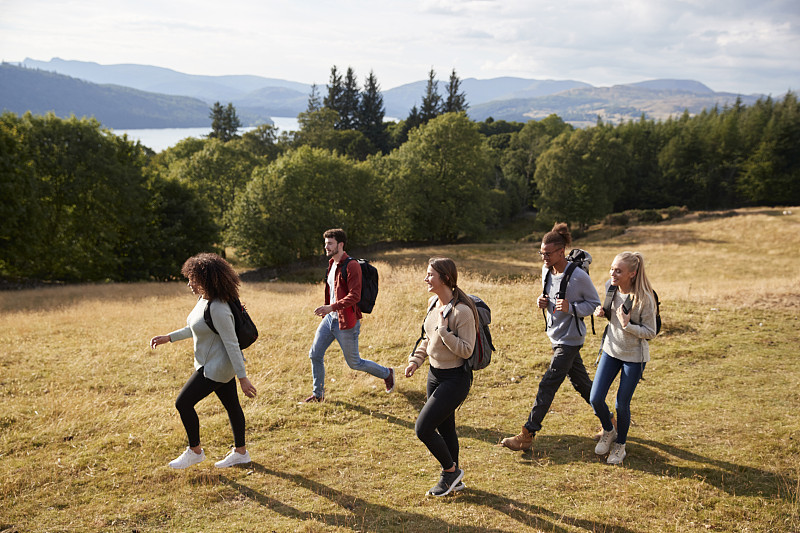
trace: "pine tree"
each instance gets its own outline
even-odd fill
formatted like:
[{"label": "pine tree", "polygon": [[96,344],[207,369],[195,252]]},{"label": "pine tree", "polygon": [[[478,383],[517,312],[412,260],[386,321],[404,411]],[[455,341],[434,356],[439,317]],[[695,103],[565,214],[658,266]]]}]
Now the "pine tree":
[{"label": "pine tree", "polygon": [[342,95],[339,108],[339,120],[337,124],[337,129],[342,130],[358,129],[360,91],[358,85],[355,73],[352,67],[348,67],[344,80]]},{"label": "pine tree", "polygon": [[309,94],[306,112],[309,113],[320,110],[322,106],[322,101],[321,101],[317,86],[316,84],[312,84],[310,94]]},{"label": "pine tree", "polygon": [[215,102],[212,107],[209,116],[212,120],[211,131],[208,135],[209,138],[217,138],[225,142],[239,137],[236,131],[241,127],[241,123],[237,115],[233,104],[229,103],[225,108],[219,102]]},{"label": "pine tree", "polygon": [[419,112],[421,122],[425,123],[442,113],[442,99],[438,92],[438,82],[435,78],[435,71],[431,67],[425,93]]},{"label": "pine tree", "polygon": [[455,69],[453,69],[450,76],[450,80],[447,89],[447,97],[442,110],[446,113],[451,112],[459,112],[466,111],[468,106],[465,93],[459,93],[460,86],[461,82],[456,73]]},{"label": "pine tree", "polygon": [[339,113],[344,90],[342,76],[338,71],[336,66],[334,65],[331,70],[329,85],[327,86],[328,92],[327,96],[323,100],[324,107],[331,109]]},{"label": "pine tree", "polygon": [[361,95],[359,106],[358,125],[358,129],[363,133],[376,149],[385,152],[387,149],[387,139],[386,126],[384,122],[385,110],[383,103],[383,99],[377,79],[371,70],[369,75],[366,79],[364,89]]}]

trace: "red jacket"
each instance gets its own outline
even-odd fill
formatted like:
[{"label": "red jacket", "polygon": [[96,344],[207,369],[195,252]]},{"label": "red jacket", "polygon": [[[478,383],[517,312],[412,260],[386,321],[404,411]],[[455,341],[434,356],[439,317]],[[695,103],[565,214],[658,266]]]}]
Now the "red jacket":
[{"label": "red jacket", "polygon": [[[337,265],[337,271],[334,280],[334,287],[337,301],[331,305],[333,310],[337,312],[339,326],[341,330],[351,329],[362,316],[361,310],[357,305],[361,298],[362,278],[361,268],[358,262],[354,259],[348,262],[347,269],[347,283],[345,283],[341,267],[348,255],[345,254]],[[329,286],[327,280],[324,284],[325,300],[325,305],[329,305],[331,300]],[[326,280],[333,262],[331,257],[326,273]]]}]

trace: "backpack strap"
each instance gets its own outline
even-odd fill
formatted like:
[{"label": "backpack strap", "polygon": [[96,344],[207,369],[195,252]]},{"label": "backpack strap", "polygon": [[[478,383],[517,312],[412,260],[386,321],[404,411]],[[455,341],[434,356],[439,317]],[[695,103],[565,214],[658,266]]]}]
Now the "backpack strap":
[{"label": "backpack strap", "polygon": [[611,284],[609,284],[602,307],[605,317],[610,320],[609,316],[610,317],[613,300],[618,289],[618,287]]},{"label": "backpack strap", "polygon": [[351,256],[347,256],[342,262],[342,273],[345,284],[345,286],[349,289],[347,285],[347,267],[349,263],[353,258]]},{"label": "backpack strap", "polygon": [[410,356],[414,354],[418,346],[425,337],[424,325],[427,318],[430,313],[436,305],[438,301],[438,298],[435,298],[430,305],[422,322],[421,329],[421,334],[415,343],[415,344],[411,351]]}]

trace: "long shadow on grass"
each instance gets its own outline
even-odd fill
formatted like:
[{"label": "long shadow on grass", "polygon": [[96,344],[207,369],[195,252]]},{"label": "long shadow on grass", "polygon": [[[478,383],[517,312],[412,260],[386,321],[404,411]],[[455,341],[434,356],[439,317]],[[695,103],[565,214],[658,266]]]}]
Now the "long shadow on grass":
[{"label": "long shadow on grass", "polygon": [[[415,422],[400,418],[394,415],[378,412],[371,408],[340,401],[337,400],[328,402],[347,409],[356,411],[368,416],[384,420],[388,422],[408,429],[414,432]],[[498,443],[503,435],[501,432],[495,430],[463,425],[458,422],[458,413],[456,413],[456,423],[459,436],[472,438],[492,444]],[[401,394],[405,396],[417,412],[420,410],[425,403],[425,394],[414,391],[402,391]]]},{"label": "long shadow on grass", "polygon": [[[784,498],[792,498],[798,481],[792,477],[759,469],[705,457],[677,447],[652,440],[630,437],[627,440],[641,445],[641,447],[634,449],[626,461],[629,467],[651,472],[654,474],[693,479],[700,479],[730,494],[750,496],[766,496]],[[700,464],[697,466],[677,466],[669,462],[667,457],[655,450],[659,450],[683,460]]]},{"label": "long shadow on grass", "polygon": [[342,513],[309,512],[300,510],[226,477],[221,475],[220,480],[244,496],[277,513],[289,518],[300,520],[314,520],[332,526],[349,528],[355,531],[385,531],[389,530],[418,531],[422,530],[437,531],[447,531],[467,533],[490,532],[503,532],[508,530],[470,526],[459,526],[437,517],[399,510],[383,505],[367,501],[357,496],[349,494],[303,476],[274,470],[253,461],[252,469],[259,474],[274,476],[285,480],[327,499],[342,508]]},{"label": "long shadow on grass", "polygon": [[524,525],[547,531],[571,531],[556,525],[551,520],[563,523],[589,531],[600,531],[608,533],[633,533],[633,530],[620,526],[614,526],[591,520],[576,518],[552,511],[538,505],[521,502],[513,499],[477,489],[468,488],[459,495],[462,501],[491,508],[508,516]]}]

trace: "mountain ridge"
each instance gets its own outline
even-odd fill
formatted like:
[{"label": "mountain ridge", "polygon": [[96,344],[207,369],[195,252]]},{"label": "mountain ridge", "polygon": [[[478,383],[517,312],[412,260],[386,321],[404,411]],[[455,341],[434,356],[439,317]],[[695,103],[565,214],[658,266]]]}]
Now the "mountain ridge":
[{"label": "mountain ridge", "polygon": [[[655,119],[663,119],[688,111],[693,114],[714,106],[732,105],[739,97],[745,105],[753,103],[762,95],[733,95],[729,93],[718,93],[696,80],[665,79],[649,80],[606,87],[595,87],[587,83],[574,80],[542,80],[513,77],[500,77],[488,79],[468,78],[461,80],[460,91],[466,94],[471,118],[480,121],[492,116],[495,120],[524,121],[542,118],[554,113],[578,127],[595,124],[598,118],[610,122],[637,119],[643,115]],[[295,116],[306,109],[311,85],[286,80],[250,75],[211,76],[187,74],[162,67],[132,64],[102,65],[95,63],[54,58],[47,62],[27,58],[20,65],[46,72],[57,71],[61,74],[103,86],[126,87],[156,95],[153,104],[164,110],[170,97],[178,98],[175,105],[195,107],[196,120],[207,126],[210,122],[208,112],[212,102],[233,103],[244,125],[253,125],[270,121],[270,116]],[[420,105],[428,80],[420,80],[382,91],[386,117],[405,118],[412,107]],[[164,121],[156,121],[142,127],[182,127],[183,122],[160,126]],[[204,119],[200,120],[198,102],[206,103]],[[76,109],[87,109],[87,102],[75,102],[71,105]],[[440,95],[446,90],[447,82],[438,81]],[[50,97],[53,103],[60,97],[58,92]],[[3,95],[2,106],[8,99]]]}]

